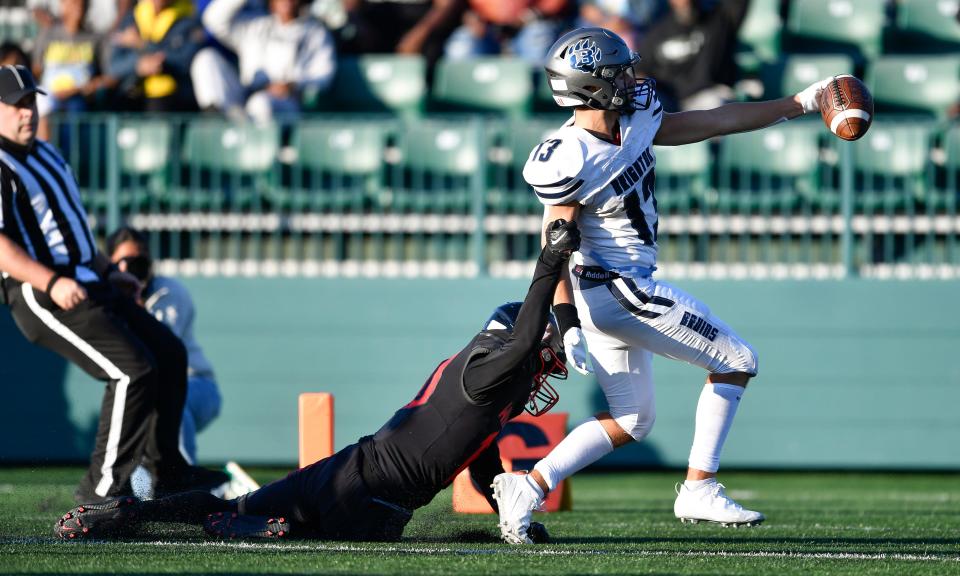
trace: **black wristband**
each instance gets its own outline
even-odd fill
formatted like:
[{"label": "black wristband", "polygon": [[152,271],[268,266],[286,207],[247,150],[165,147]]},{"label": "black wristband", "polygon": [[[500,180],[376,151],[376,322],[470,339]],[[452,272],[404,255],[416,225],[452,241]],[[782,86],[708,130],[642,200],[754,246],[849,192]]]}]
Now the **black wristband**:
[{"label": "black wristband", "polygon": [[561,336],[565,334],[569,328],[581,328],[581,323],[579,319],[576,307],[573,304],[557,304],[553,306],[553,312],[557,320]]},{"label": "black wristband", "polygon": [[54,273],[54,274],[49,281],[46,287],[46,293],[50,295],[54,286],[63,276],[58,273]]}]

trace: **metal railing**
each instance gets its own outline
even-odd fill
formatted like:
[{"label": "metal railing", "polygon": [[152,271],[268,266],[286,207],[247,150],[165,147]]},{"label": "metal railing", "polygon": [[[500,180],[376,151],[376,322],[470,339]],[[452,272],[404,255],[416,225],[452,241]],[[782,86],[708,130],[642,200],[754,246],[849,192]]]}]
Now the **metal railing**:
[{"label": "metal railing", "polygon": [[[512,122],[476,116],[443,117],[406,121],[392,117],[322,115],[264,126],[232,124],[207,116],[88,115],[57,118],[50,137],[71,163],[99,238],[124,222],[147,232],[153,253],[167,273],[221,275],[392,276],[526,276],[538,251],[542,208],[520,174],[528,152],[561,120],[555,117]],[[657,149],[657,189],[661,272],[672,277],[739,278],[822,278],[865,277],[954,278],[959,275],[957,178],[960,173],[960,129],[913,119],[879,121],[861,142],[844,143],[831,136],[819,122],[790,122],[760,131],[689,146]]]}]

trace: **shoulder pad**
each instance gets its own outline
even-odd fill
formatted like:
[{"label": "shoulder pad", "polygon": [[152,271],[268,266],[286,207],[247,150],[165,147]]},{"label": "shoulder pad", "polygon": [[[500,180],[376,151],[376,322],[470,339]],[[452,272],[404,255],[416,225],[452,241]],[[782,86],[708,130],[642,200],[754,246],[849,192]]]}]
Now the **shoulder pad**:
[{"label": "shoulder pad", "polygon": [[532,151],[524,167],[523,174],[525,181],[532,186],[538,197],[544,204],[564,204],[575,200],[576,193],[583,183],[581,172],[585,162],[586,148],[578,139],[569,136],[564,138],[558,133],[557,137],[545,140]]}]

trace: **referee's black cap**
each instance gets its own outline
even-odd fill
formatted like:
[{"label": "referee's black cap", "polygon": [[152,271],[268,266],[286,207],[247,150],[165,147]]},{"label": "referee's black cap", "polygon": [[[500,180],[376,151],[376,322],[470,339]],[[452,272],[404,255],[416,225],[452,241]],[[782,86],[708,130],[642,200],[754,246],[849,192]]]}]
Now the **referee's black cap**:
[{"label": "referee's black cap", "polygon": [[38,87],[32,74],[27,67],[20,65],[5,65],[0,68],[0,102],[10,105],[14,105],[28,94],[34,93],[47,94]]}]

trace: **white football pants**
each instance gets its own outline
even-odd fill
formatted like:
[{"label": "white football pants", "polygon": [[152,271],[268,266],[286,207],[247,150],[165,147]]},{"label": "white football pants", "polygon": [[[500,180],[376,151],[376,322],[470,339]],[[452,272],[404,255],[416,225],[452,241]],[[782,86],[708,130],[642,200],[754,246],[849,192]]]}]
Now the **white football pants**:
[{"label": "white football pants", "polygon": [[743,372],[755,375],[757,371],[757,358],[752,348],[696,298],[669,284],[648,278],[622,278],[606,283],[596,283],[571,276],[576,304],[597,378],[608,402],[610,415],[638,442],[649,433],[655,418],[655,408],[652,358],[653,354],[684,361],[703,368],[711,373]]}]

